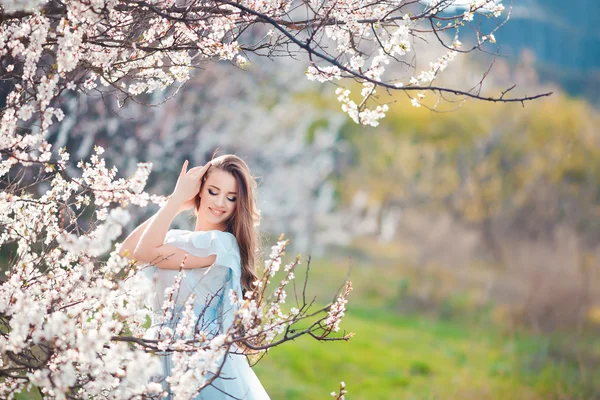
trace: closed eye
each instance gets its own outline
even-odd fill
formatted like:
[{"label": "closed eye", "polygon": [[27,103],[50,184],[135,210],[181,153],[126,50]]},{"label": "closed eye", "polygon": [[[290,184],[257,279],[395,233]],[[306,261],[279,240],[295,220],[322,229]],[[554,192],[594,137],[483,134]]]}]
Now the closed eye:
[{"label": "closed eye", "polygon": [[[210,195],[216,196],[219,193],[214,192],[213,190],[209,188],[208,191]],[[228,200],[232,202],[235,202],[236,201],[236,197],[227,197]]]}]

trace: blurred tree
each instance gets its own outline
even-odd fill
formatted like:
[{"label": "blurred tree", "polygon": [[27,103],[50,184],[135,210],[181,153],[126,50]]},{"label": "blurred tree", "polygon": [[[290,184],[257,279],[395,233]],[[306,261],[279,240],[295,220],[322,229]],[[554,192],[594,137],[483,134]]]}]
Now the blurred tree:
[{"label": "blurred tree", "polygon": [[567,224],[583,235],[591,247],[597,245],[600,228],[600,138],[595,127],[600,121],[598,113],[584,102],[559,96],[524,108],[496,108],[473,104],[454,113],[438,115],[434,122],[425,111],[409,109],[390,115],[378,135],[367,138],[348,128],[345,134],[354,145],[357,168],[352,169],[345,180],[351,191],[361,187],[369,191],[373,201],[402,208],[427,207],[451,213],[456,220],[479,229],[489,249],[498,261],[503,262],[502,248],[495,235],[498,229],[513,236],[534,239],[541,236],[552,237],[558,224]]}]

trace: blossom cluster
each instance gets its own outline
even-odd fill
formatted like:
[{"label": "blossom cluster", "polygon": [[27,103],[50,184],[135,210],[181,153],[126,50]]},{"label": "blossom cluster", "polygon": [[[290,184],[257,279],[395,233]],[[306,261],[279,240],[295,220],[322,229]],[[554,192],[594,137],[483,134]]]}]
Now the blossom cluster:
[{"label": "blossom cluster", "polygon": [[[433,0],[424,4],[415,12],[415,6],[410,8],[401,6],[394,2],[373,2],[350,0],[341,1],[312,1],[313,9],[322,10],[333,18],[337,23],[328,24],[325,28],[326,37],[335,44],[336,53],[327,53],[330,57],[310,66],[306,73],[308,79],[323,82],[338,80],[344,77],[355,78],[363,87],[360,94],[360,101],[352,101],[349,88],[338,88],[336,93],[344,111],[357,123],[376,127],[387,112],[387,104],[369,105],[369,101],[377,99],[377,87],[382,86],[389,90],[407,90],[411,87],[427,91],[437,77],[457,55],[455,45],[458,41],[459,30],[477,14],[499,18],[505,9],[503,5],[496,0],[471,0],[462,5],[468,10],[463,13],[453,12],[456,1],[440,0]],[[437,39],[443,42],[447,32],[454,32],[454,43],[443,44],[449,51],[435,62],[430,62],[430,68],[408,78],[409,84],[390,76],[390,71],[397,71],[399,64],[416,67],[411,61],[414,57],[414,48],[411,44],[414,38],[430,34],[432,41]],[[484,36],[476,29],[477,42],[481,44],[486,38],[495,43],[493,32]],[[424,96],[422,92],[420,96],[411,100],[413,105],[419,107]],[[341,62],[330,65],[332,58]]]},{"label": "blossom cluster", "polygon": [[[301,264],[299,256],[287,263],[281,271],[282,258],[289,241],[281,239],[272,247],[269,257],[265,262],[265,269],[262,277],[254,283],[255,290],[246,292],[245,297],[241,299],[230,293],[230,301],[238,307],[235,327],[244,335],[236,339],[233,333],[234,341],[246,346],[252,351],[265,351],[272,347],[307,333],[318,340],[328,338],[339,324],[345,312],[346,298],[351,290],[351,284],[348,280],[345,292],[337,301],[318,310],[311,310],[311,305],[306,303],[303,296],[302,302],[297,295],[298,291],[295,272]],[[270,279],[274,276],[273,265],[277,265],[276,270],[281,272],[283,276],[267,295]],[[307,329],[298,330],[297,325],[308,318],[321,315],[318,320]],[[286,288],[292,283],[294,291],[294,304],[290,306],[286,305],[287,296]],[[338,340],[347,340],[354,334],[350,333],[334,339]]]},{"label": "blossom cluster", "polygon": [[[116,92],[123,100],[184,83],[189,80],[193,69],[205,61],[223,60],[246,65],[250,60],[241,54],[242,48],[246,52],[295,55],[290,49],[295,46],[308,55],[312,63],[305,72],[308,79],[323,82],[338,81],[343,78],[356,79],[363,87],[359,99],[351,100],[350,91],[338,97],[344,111],[357,123],[376,126],[387,112],[387,106],[378,100],[378,88],[389,90],[413,90],[404,82],[415,78],[423,92],[428,90],[435,78],[454,57],[455,53],[438,61],[439,66],[419,74],[401,79],[391,74],[414,69],[414,37],[426,35],[444,40],[449,31],[457,38],[460,27],[476,25],[472,22],[476,15],[500,18],[506,9],[499,0],[477,0],[461,1],[435,0],[421,3],[373,2],[362,0],[313,0],[306,2],[287,0],[246,0],[236,3],[213,0],[207,3],[195,0],[143,3],[115,0],[32,1],[19,2],[5,0],[1,3],[6,15],[0,26],[0,56],[8,61],[0,68],[0,76],[14,83],[1,115],[0,148],[13,147],[16,157],[25,160],[32,156],[31,147],[46,147],[43,136],[52,124],[65,118],[57,102],[63,92],[87,92],[93,89]],[[495,43],[494,31],[483,34],[474,28],[479,45],[487,41]],[[265,25],[267,33],[260,41],[249,27],[255,25]],[[31,126],[36,134],[24,138],[18,129],[21,125]],[[11,161],[3,159],[0,171],[9,168]],[[140,180],[132,180],[133,191],[139,190]],[[466,11],[452,13],[458,3]],[[307,17],[297,21],[301,7]],[[44,161],[42,153],[36,160]]]},{"label": "blossom cluster", "polygon": [[[9,185],[0,195],[0,217],[3,227],[0,233],[0,248],[4,251],[15,248],[4,270],[0,286],[0,357],[2,361],[0,369],[14,372],[0,383],[0,397],[7,398],[31,385],[36,385],[44,396],[63,399],[66,395],[86,398],[104,396],[127,399],[142,393],[152,393],[156,386],[149,385],[150,377],[161,370],[158,360],[142,348],[133,348],[125,342],[112,340],[126,333],[141,338],[149,312],[146,306],[149,294],[128,261],[112,250],[114,242],[122,233],[122,226],[128,221],[129,213],[114,203],[147,201],[149,195],[127,191],[127,179],[115,179],[115,175],[107,169],[101,155],[103,150],[99,147],[90,163],[80,164],[82,178],[70,178],[64,171],[70,155],[63,149],[58,151],[57,160],[52,161],[50,146],[38,150],[45,162],[33,162],[15,157],[12,167],[21,172],[38,170],[41,181],[23,182],[27,186]],[[96,212],[87,232],[82,230],[79,209],[90,209],[93,204]],[[25,187],[40,184],[49,186],[38,198]],[[1,176],[9,181],[13,172],[9,169]]]},{"label": "blossom cluster", "polygon": [[343,381],[341,382],[340,383],[340,389],[339,393],[333,392],[331,392],[331,397],[332,397],[337,400],[345,400],[346,397],[345,396],[347,393],[346,385],[344,381]]},{"label": "blossom cluster", "polygon": [[345,306],[347,302],[347,297],[352,289],[351,281],[347,281],[346,286],[344,291],[333,304],[330,308],[328,314],[327,318],[324,323],[327,330],[333,331],[335,332],[339,331],[339,325],[342,318],[345,314],[346,309]]}]

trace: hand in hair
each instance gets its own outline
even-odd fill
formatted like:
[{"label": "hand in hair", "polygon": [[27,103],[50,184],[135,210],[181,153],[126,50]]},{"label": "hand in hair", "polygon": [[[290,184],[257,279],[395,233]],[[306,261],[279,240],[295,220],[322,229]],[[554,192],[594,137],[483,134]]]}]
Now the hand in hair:
[{"label": "hand in hair", "polygon": [[195,197],[200,190],[202,179],[211,166],[210,162],[203,166],[194,167],[187,171],[188,161],[186,160],[183,165],[173,193],[170,197],[184,204]]}]

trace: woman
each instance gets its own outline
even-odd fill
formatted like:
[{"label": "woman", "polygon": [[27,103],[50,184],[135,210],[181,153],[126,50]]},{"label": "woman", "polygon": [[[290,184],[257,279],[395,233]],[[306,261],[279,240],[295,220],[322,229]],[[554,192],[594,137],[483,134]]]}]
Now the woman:
[{"label": "woman", "polygon": [[[233,155],[223,155],[200,167],[195,167],[187,171],[188,161],[184,163],[173,193],[165,204],[155,215],[135,229],[122,244],[120,251],[121,256],[132,254],[134,260],[152,265],[142,271],[153,281],[154,294],[152,326],[145,337],[156,338],[157,329],[166,325],[174,330],[186,300],[195,295],[194,310],[199,319],[197,326],[210,338],[226,332],[234,318],[234,308],[229,300],[228,294],[232,289],[240,299],[257,278],[256,269],[257,229],[259,215],[255,201],[256,183],[244,161]],[[243,355],[228,353],[218,378],[193,398],[205,400],[233,398],[255,400],[270,399]],[[173,318],[161,322],[164,313],[161,308],[165,300],[165,289],[172,287],[182,265],[186,271],[174,300]],[[168,230],[177,213],[195,208],[196,222],[194,231],[178,230]],[[164,377],[171,376],[172,360],[170,355],[162,356]],[[163,379],[163,385],[169,392],[169,387]]]}]

